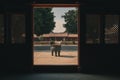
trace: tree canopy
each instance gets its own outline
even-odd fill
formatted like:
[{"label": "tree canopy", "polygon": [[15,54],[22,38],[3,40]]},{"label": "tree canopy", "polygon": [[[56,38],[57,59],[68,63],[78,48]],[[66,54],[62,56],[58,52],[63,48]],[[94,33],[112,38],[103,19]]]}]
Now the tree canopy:
[{"label": "tree canopy", "polygon": [[34,8],[33,11],[34,9],[34,14],[33,12],[34,18],[34,33],[37,35],[41,35],[46,33],[50,33],[54,28],[55,27],[54,16],[53,12],[51,12],[52,10],[52,8]]},{"label": "tree canopy", "polygon": [[77,15],[77,10],[69,10],[69,11],[65,13],[66,14],[61,17],[64,18],[66,23],[67,24],[62,25],[66,28],[66,32],[71,33],[72,33],[76,34],[77,32],[77,18],[78,20]]}]

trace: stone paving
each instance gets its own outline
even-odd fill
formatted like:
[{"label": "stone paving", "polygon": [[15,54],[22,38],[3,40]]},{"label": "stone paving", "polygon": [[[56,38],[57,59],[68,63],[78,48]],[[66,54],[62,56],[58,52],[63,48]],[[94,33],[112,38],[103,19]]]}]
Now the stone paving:
[{"label": "stone paving", "polygon": [[56,58],[56,56],[52,56],[50,51],[36,51],[38,52],[34,52],[34,57],[33,55],[34,59],[34,65],[78,65],[78,52],[76,51],[61,51],[61,56],[57,56]]}]

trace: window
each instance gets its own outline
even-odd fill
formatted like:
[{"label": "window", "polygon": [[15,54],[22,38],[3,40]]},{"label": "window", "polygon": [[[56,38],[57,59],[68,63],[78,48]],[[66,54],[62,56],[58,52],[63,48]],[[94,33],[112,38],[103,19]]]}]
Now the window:
[{"label": "window", "polygon": [[0,14],[0,43],[4,43],[4,16]]},{"label": "window", "polygon": [[91,15],[86,15],[86,43],[91,44],[96,44],[100,43],[100,16],[98,15],[93,15],[95,14]]},{"label": "window", "polygon": [[119,19],[119,15],[111,15],[113,14],[109,15],[104,15],[92,14],[88,14],[90,15],[86,15],[86,43],[89,44],[98,44],[98,43],[102,44],[100,43],[105,44],[115,44],[119,42],[118,38],[119,28],[118,30],[119,26],[119,21],[120,23]]},{"label": "window", "polygon": [[12,39],[12,43],[24,43],[25,41],[25,16],[21,14],[14,14],[12,15],[11,16],[11,31]]},{"label": "window", "polygon": [[119,15],[106,15],[105,18],[105,43],[109,44],[112,43],[118,43],[118,35],[119,21]]}]

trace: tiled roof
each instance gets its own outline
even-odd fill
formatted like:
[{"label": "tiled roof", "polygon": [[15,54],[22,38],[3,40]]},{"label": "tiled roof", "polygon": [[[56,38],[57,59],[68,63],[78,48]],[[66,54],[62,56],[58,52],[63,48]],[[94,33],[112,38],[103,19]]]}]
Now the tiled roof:
[{"label": "tiled roof", "polygon": [[74,34],[62,33],[51,33],[47,34],[43,34],[42,36],[45,37],[78,37],[78,34]]},{"label": "tiled roof", "polygon": [[69,34],[68,37],[78,37],[78,34]]},{"label": "tiled roof", "polygon": [[33,34],[33,37],[37,38],[37,35],[35,34]]},{"label": "tiled roof", "polygon": [[41,36],[45,37],[49,37],[49,34],[44,34]]}]

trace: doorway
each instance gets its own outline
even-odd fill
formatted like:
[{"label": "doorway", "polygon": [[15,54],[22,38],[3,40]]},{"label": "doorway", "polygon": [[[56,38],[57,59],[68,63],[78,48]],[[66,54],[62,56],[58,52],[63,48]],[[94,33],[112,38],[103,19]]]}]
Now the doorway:
[{"label": "doorway", "polygon": [[[51,66],[67,66],[65,65],[70,66],[68,65],[78,66],[79,64],[79,57],[80,53],[79,46],[79,14],[79,5],[77,4],[43,4],[41,5],[37,4],[33,4],[33,66],[41,66],[45,65],[49,66],[53,65]],[[53,45],[51,44],[52,42],[53,44]]]}]

